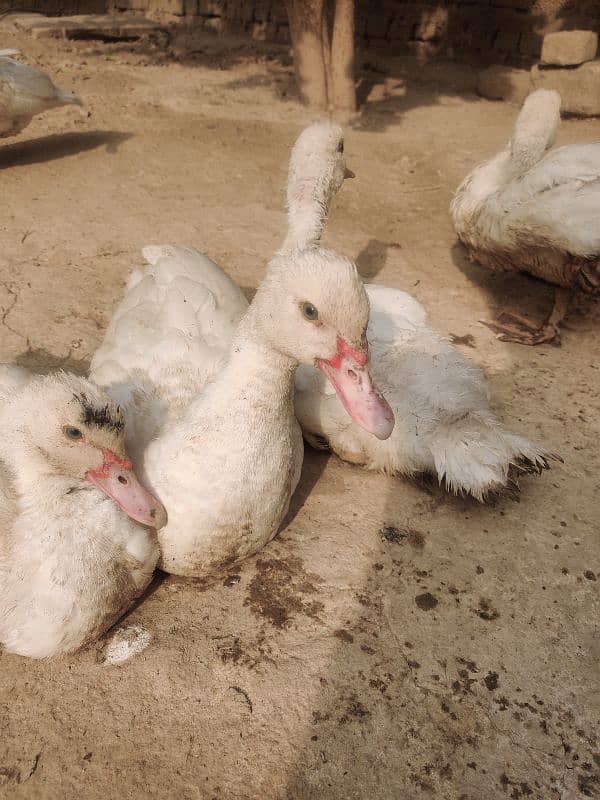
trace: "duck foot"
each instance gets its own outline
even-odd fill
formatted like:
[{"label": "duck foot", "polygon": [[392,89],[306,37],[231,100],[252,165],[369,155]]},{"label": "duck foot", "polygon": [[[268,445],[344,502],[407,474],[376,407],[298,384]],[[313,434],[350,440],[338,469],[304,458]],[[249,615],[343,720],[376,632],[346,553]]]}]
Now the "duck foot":
[{"label": "duck foot", "polygon": [[503,311],[495,322],[480,321],[495,332],[499,340],[533,346],[540,344],[551,344],[557,347],[561,346],[561,338],[559,326],[567,311],[572,293],[572,290],[560,287],[556,291],[552,310],[545,322],[540,325],[522,315],[512,312]]},{"label": "duck foot", "polygon": [[547,321],[541,325],[516,313],[508,312],[502,312],[496,321],[489,321],[481,320],[480,322],[492,330],[500,341],[510,342],[532,346],[543,344],[551,344],[557,347],[561,345],[561,338],[558,325],[553,322]]}]

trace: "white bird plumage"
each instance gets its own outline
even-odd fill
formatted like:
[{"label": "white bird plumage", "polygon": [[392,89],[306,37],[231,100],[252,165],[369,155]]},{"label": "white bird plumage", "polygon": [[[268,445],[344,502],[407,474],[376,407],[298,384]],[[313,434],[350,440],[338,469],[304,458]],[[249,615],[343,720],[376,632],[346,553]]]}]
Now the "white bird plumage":
[{"label": "white bird plumage", "polygon": [[[459,186],[451,203],[450,210],[456,232],[474,260],[494,270],[527,272],[562,287],[594,294],[600,293],[600,230],[597,223],[600,206],[600,142],[565,146],[546,152],[554,143],[560,120],[560,96],[555,90],[538,89],[528,96],[516,121],[512,139],[502,151],[489,161],[476,167]],[[558,325],[567,308],[565,292],[557,294],[557,305],[545,325],[535,326],[517,315],[504,314],[505,323],[488,324],[505,340],[531,344],[560,341]]]},{"label": "white bird plumage", "polygon": [[[204,577],[221,571],[259,549],[276,534],[298,481],[303,457],[302,436],[293,410],[293,379],[298,362],[324,361],[357,414],[366,408],[376,435],[389,435],[388,409],[371,385],[365,365],[366,349],[364,334],[368,317],[368,301],[354,265],[340,256],[318,249],[274,259],[250,306],[231,280],[207,258],[187,249],[165,247],[144,250],[150,263],[142,274],[136,275],[110,326],[104,343],[93,359],[91,376],[122,402],[129,417],[142,420],[137,429],[145,446],[136,456],[142,473],[166,507],[170,520],[159,536],[162,553],[161,567],[169,572]],[[318,320],[303,316],[307,300],[318,309]]]},{"label": "white bird plumage", "polygon": [[123,299],[113,314],[101,345],[95,353],[91,362],[90,377],[97,383],[106,387],[110,393],[129,412],[127,423],[128,446],[135,463],[168,419],[178,418],[193,397],[219,369],[225,359],[239,321],[248,308],[248,301],[231,279],[208,257],[188,247],[166,245],[143,247],[146,266],[132,273]]},{"label": "white bird plumage", "polygon": [[[542,470],[551,455],[503,427],[489,406],[483,373],[427,325],[426,313],[418,301],[401,290],[366,285],[371,308],[368,331],[372,371],[395,411],[396,427],[389,440],[376,440],[350,419],[332,388],[319,371],[302,363],[296,371],[295,410],[306,438],[316,447],[329,447],[343,458],[368,468],[406,475],[432,471],[451,491],[470,494],[480,500],[508,485],[511,465],[518,470]],[[105,340],[92,361],[92,376],[126,405],[130,398],[136,440],[143,444],[186,408],[197,389],[225,361],[237,325],[248,303],[230,278],[208,258],[190,249],[167,246],[143,250],[149,264],[143,273],[133,273],[129,291],[112,318]],[[348,174],[343,155],[343,134],[339,126],[329,121],[314,123],[301,134],[292,151],[288,187],[289,229],[279,257],[293,260],[300,251],[316,251],[331,200]],[[203,317],[203,287],[211,286],[208,317]],[[217,331],[207,351],[203,329]],[[159,343],[173,337],[173,358]],[[150,412],[149,397],[153,399],[155,413]],[[213,443],[207,430],[207,448]],[[173,315],[164,309],[180,308]]]},{"label": "white bird plumage", "polygon": [[[106,394],[88,380],[63,373],[40,377],[12,365],[0,365],[0,616],[0,642],[6,651],[39,659],[79,649],[109,628],[149,584],[158,558],[158,545],[155,531],[131,519],[88,476],[102,468],[107,450],[124,456],[121,412]],[[65,435],[66,426],[75,426],[83,433],[82,441],[70,441]],[[135,489],[135,478],[123,470],[120,478],[132,481],[127,490]]]},{"label": "white bird plumage", "polygon": [[[452,492],[470,494],[479,500],[509,485],[514,491],[516,484],[508,477],[511,466],[517,471],[541,471],[547,464],[551,454],[504,427],[490,408],[484,376],[479,368],[464,357],[427,324],[426,314],[421,304],[405,292],[375,285],[365,285],[371,309],[367,334],[370,348],[372,373],[394,412],[396,423],[390,439],[382,441],[363,436],[361,429],[345,416],[338,400],[316,370],[301,364],[296,377],[296,412],[306,438],[316,447],[328,447],[344,459],[371,469],[406,475],[431,472]],[[330,122],[319,122],[304,130],[292,150],[288,188],[289,230],[284,249],[316,246],[320,239],[330,201],[341,185],[339,177],[344,171],[342,129]],[[309,181],[304,178],[303,164],[310,162]],[[294,230],[301,230],[301,236],[295,241]],[[297,219],[306,221],[298,227]]]},{"label": "white bird plumage", "polygon": [[24,129],[35,116],[53,108],[71,104],[83,106],[81,99],[73,93],[56,87],[48,75],[42,71],[16,61],[10,56],[19,51],[0,51],[0,137],[15,135]]}]

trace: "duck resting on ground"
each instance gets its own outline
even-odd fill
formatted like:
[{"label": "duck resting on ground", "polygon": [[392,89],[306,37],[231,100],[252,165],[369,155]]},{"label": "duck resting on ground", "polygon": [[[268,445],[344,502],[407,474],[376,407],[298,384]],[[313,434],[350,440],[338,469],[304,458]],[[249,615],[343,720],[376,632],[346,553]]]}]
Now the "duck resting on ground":
[{"label": "duck resting on ground", "polygon": [[0,641],[5,651],[40,659],[76,650],[103,634],[147,587],[159,556],[156,529],[166,522],[163,506],[138,483],[124,447],[124,420],[121,411],[106,393],[86,379],[62,373],[36,378],[21,368],[0,364]]},{"label": "duck resting on ground", "polygon": [[[389,394],[397,421],[390,439],[378,443],[347,417],[343,406],[318,369],[302,364],[296,372],[295,411],[306,439],[316,448],[330,447],[338,456],[371,469],[409,476],[431,472],[451,491],[481,499],[502,489],[516,491],[517,485],[509,474],[543,470],[552,456],[546,450],[507,430],[490,409],[484,375],[428,325],[425,311],[418,301],[403,291],[370,284],[365,286],[371,307],[368,334],[372,344],[371,365]],[[143,248],[148,266],[133,273],[125,296],[110,322],[104,341],[92,360],[92,377],[109,391],[124,407],[138,410],[127,420],[133,436],[129,447],[137,464],[138,444],[142,450],[168,418],[175,418],[222,363],[248,304],[243,294],[220,268],[206,256],[190,248],[167,245]],[[347,175],[341,127],[323,120],[304,129],[293,148],[288,183],[289,227],[280,255],[293,258],[299,250],[315,250],[322,234],[330,203]]]},{"label": "duck resting on ground", "polygon": [[[206,279],[200,268],[195,280],[173,277],[179,249],[152,250],[156,260],[131,286],[108,329],[105,343],[92,363],[92,375],[124,403],[127,416],[149,417],[150,423],[141,429],[148,437],[137,464],[168,512],[168,523],[159,533],[162,570],[181,575],[207,577],[220,573],[261,548],[277,534],[300,476],[303,454],[302,436],[294,414],[294,374],[299,362],[316,364],[339,396],[345,409],[369,434],[384,439],[393,431],[393,413],[370,380],[365,332],[369,310],[368,301],[354,264],[336,254],[320,249],[274,258],[255,296],[236,327],[232,326],[233,304],[222,302],[235,297],[234,286],[219,269],[219,278],[205,261]],[[165,348],[157,331],[164,331],[176,348],[173,362],[170,345]],[[175,396],[179,411],[173,415],[164,399]],[[144,356],[135,368],[131,368],[133,347]],[[195,380],[196,384],[186,408],[181,400]],[[167,288],[160,286],[161,276],[172,274]]]},{"label": "duck resting on ground", "polygon": [[36,115],[51,109],[70,104],[83,106],[81,99],[74,93],[57,88],[47,74],[37,69],[16,61],[9,56],[19,51],[0,51],[0,137],[16,135],[26,127]]},{"label": "duck resting on ground", "polygon": [[496,332],[500,340],[532,345],[543,343],[560,344],[559,325],[567,310],[570,295],[574,289],[589,294],[600,294],[600,142],[564,146],[546,153],[554,142],[560,121],[560,95],[554,90],[538,89],[528,96],[516,121],[511,141],[498,155],[473,170],[458,188],[450,206],[454,227],[473,260],[492,270],[526,272],[557,285],[555,304],[547,320],[540,326],[517,314],[504,312],[497,322],[485,323]]},{"label": "duck resting on ground", "polygon": [[[485,379],[480,369],[461,354],[428,325],[425,311],[418,301],[400,290],[369,284],[365,286],[371,307],[367,336],[370,346],[372,375],[393,409],[396,422],[392,435],[383,442],[366,436],[347,416],[319,372],[302,364],[296,374],[296,413],[306,439],[315,447],[328,448],[347,461],[390,473],[408,475],[432,472],[449,491],[475,496],[479,501],[501,490],[514,492],[519,488],[514,478],[524,472],[541,472],[555,456],[504,427],[490,407]],[[320,240],[331,199],[340,188],[345,167],[342,130],[332,122],[317,122],[302,132],[291,153],[288,187],[289,231],[283,250],[315,247]]]}]

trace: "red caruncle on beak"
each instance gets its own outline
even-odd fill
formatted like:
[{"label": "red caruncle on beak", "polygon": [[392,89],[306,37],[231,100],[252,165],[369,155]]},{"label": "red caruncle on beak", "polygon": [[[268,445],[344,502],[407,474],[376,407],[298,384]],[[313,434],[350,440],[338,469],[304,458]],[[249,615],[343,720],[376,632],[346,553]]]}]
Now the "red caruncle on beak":
[{"label": "red caruncle on beak", "polygon": [[123,512],[133,519],[145,525],[158,529],[164,526],[167,520],[166,512],[162,504],[140,484],[129,458],[117,456],[112,450],[106,448],[102,450],[103,464],[99,469],[86,472],[86,478],[101,491],[113,500]]},{"label": "red caruncle on beak", "polygon": [[349,415],[362,427],[380,439],[387,439],[392,433],[395,421],[392,409],[374,384],[368,369],[368,347],[358,349],[353,347],[341,337],[337,338],[337,353],[330,359],[318,359],[316,365],[330,381]]}]

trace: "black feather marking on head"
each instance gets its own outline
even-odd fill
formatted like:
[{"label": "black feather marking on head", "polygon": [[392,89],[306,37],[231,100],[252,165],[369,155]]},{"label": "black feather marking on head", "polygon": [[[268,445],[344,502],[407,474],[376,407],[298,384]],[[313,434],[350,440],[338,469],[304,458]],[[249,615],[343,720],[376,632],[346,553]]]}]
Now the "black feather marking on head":
[{"label": "black feather marking on head", "polygon": [[107,404],[100,407],[93,405],[85,393],[73,396],[79,403],[82,409],[82,420],[85,425],[106,428],[118,433],[124,429],[124,420],[120,410],[112,408]]}]

